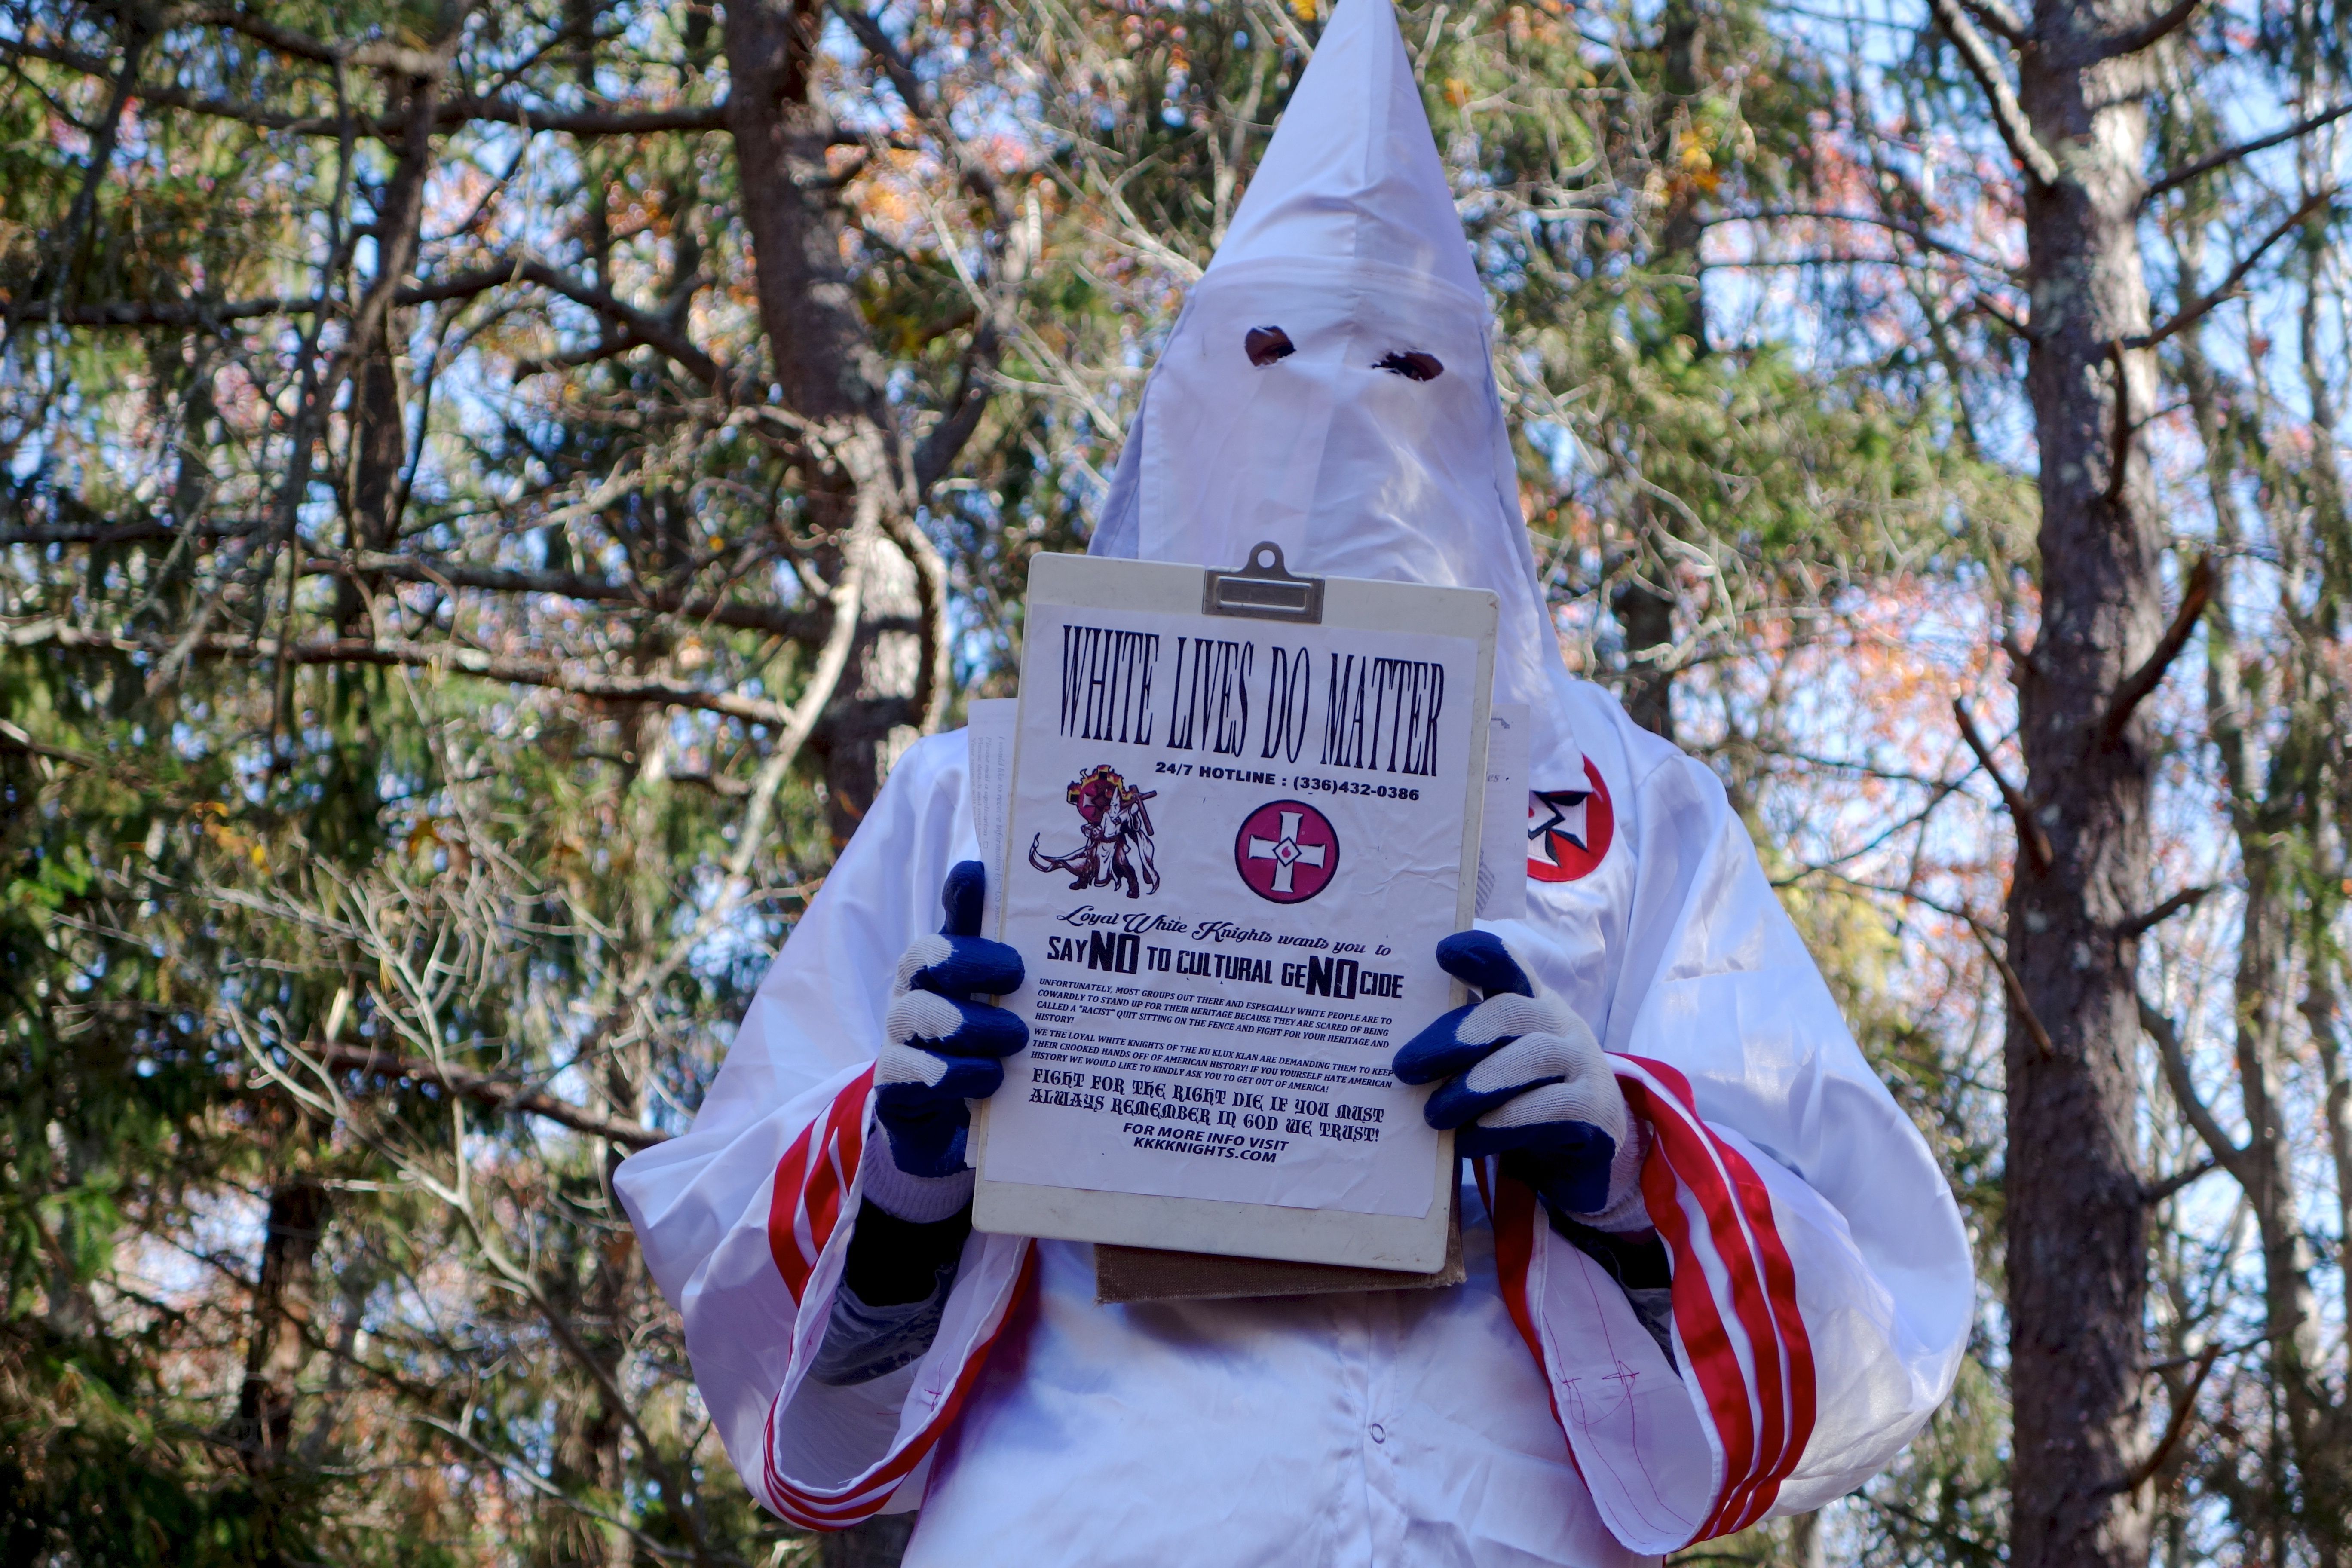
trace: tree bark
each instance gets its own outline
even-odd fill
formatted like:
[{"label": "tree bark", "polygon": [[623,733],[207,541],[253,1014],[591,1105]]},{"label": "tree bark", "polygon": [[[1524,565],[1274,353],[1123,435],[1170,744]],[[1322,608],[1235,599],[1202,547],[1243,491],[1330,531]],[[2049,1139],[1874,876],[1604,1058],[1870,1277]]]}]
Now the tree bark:
[{"label": "tree bark", "polygon": [[[1627,714],[1640,726],[1672,742],[1675,736],[1672,705],[1673,669],[1663,660],[1672,650],[1674,599],[1636,574],[1622,582],[1611,595],[1611,610],[1623,631],[1626,661],[1622,697]],[[1655,552],[1644,549],[1628,566],[1634,572],[1657,570]]]},{"label": "tree bark", "polygon": [[[2247,1143],[2229,1163],[2244,1193],[2261,1244],[2269,1391],[2284,1426],[2265,1453],[2263,1478],[2270,1515],[2301,1527],[2323,1568],[2333,1568],[2344,1552],[2352,1476],[2340,1436],[2348,1408],[2330,1394],[2311,1273],[2313,1262],[2279,1080],[2288,1060],[2287,1016],[2300,960],[2306,981],[2304,1007],[2321,1061],[2329,1113],[2341,1111],[2328,996],[2329,913],[2311,901],[2306,867],[2327,861],[2325,810],[2341,747],[2326,668],[2333,650],[2308,632],[2326,616],[2310,616],[2296,601],[2315,564],[2326,605],[2340,602],[2343,497],[2334,467],[2333,408],[2317,360],[2313,303],[2320,283],[2305,270],[2303,357],[2315,427],[2323,436],[2308,462],[2285,472],[2270,448],[2259,448],[2253,468],[2284,551],[2282,568],[2289,586],[2276,613],[2286,655],[2272,662],[2274,680],[2247,689],[2229,596],[2229,561],[2238,553],[2241,534],[2230,496],[2240,445],[2223,434],[2211,373],[2193,335],[2183,344],[2184,379],[2210,462],[2221,568],[2209,646],[2206,701],[2246,888],[2232,985],[2234,1063]],[[2294,505],[2298,479],[2306,489],[2317,561],[2305,563],[2293,522],[2276,514]]]},{"label": "tree bark", "polygon": [[[1653,268],[1661,276],[1654,293],[1665,353],[1682,339],[1695,360],[1709,353],[1700,268],[1701,186],[1678,162],[1684,138],[1695,133],[1690,108],[1699,102],[1706,67],[1705,16],[1696,0],[1668,0],[1659,21],[1663,120],[1650,138],[1649,157],[1664,174],[1665,195],[1658,220]],[[1623,633],[1626,664],[1620,695],[1629,716],[1640,726],[1672,742],[1675,735],[1672,705],[1675,574],[1657,538],[1674,531],[1679,520],[1671,510],[1643,494],[1633,503],[1640,533],[1622,580],[1610,595],[1610,608]]]},{"label": "tree bark", "polygon": [[[388,553],[396,539],[395,498],[408,456],[395,346],[389,332],[379,335],[360,366],[353,398],[353,447],[349,547],[356,552]],[[376,629],[367,615],[362,583],[371,593],[379,587],[381,576],[339,578],[336,595],[336,621],[342,637],[370,637]]]},{"label": "tree bark", "polygon": [[828,825],[835,846],[845,844],[877,795],[888,769],[916,735],[908,702],[920,681],[920,638],[913,632],[874,624],[891,621],[900,627],[921,612],[916,568],[878,530],[853,534],[847,548],[861,558],[863,589],[859,638],[844,681],[848,701],[838,701],[827,726],[824,747]]},{"label": "tree bark", "polygon": [[1652,158],[1666,170],[1666,195],[1658,232],[1658,269],[1687,279],[1686,283],[1664,282],[1659,294],[1669,332],[1689,339],[1693,358],[1705,357],[1710,350],[1698,268],[1703,230],[1700,209],[1703,186],[1679,161],[1684,138],[1697,134],[1690,110],[1700,103],[1706,67],[1703,10],[1697,0],[1667,0],[1661,17],[1662,83],[1669,112],[1654,142]]},{"label": "tree bark", "polygon": [[823,1536],[819,1543],[817,1560],[822,1568],[897,1568],[910,1540],[914,1523],[913,1514],[881,1515],[849,1529]]},{"label": "tree bark", "polygon": [[[887,536],[885,516],[912,517],[911,470],[890,422],[885,363],[861,314],[842,253],[846,219],[825,161],[836,130],[816,86],[817,46],[826,13],[815,0],[738,0],[726,7],[723,35],[730,78],[728,116],[755,261],[757,296],[782,402],[813,427],[800,468],[808,528],[863,570],[862,619],[898,620],[919,609],[917,565]],[[887,747],[921,685],[921,660],[907,651],[907,634],[869,625],[862,627],[844,686],[849,701],[835,706],[822,738],[831,830],[844,843],[870,806],[894,752]]]},{"label": "tree bark", "polygon": [[2160,528],[2147,464],[2127,424],[2150,409],[2150,353],[2120,347],[2150,324],[2137,224],[2147,123],[2142,99],[2152,84],[2141,58],[2103,58],[2108,40],[2156,9],[2109,18],[2090,0],[2047,0],[2019,58],[2018,98],[2039,148],[2021,151],[2032,314],[2028,383],[2039,456],[2041,628],[2033,655],[2016,668],[2030,813],[2052,847],[2046,872],[2021,855],[2007,904],[2009,951],[2021,993],[2008,1026],[2007,1253],[2014,1425],[2012,1562],[2020,1568],[2143,1568],[2150,1542],[2147,1489],[2127,1484],[2146,1438],[2144,1326],[2148,1238],[2135,1148],[2140,1092],[2135,940],[2122,929],[2148,902],[2150,763],[2143,719],[2135,716],[2112,741],[2106,718],[2113,695],[2154,648],[2164,625]]},{"label": "tree bark", "polygon": [[307,1173],[284,1179],[272,1192],[268,1209],[262,1258],[256,1282],[252,1327],[232,1436],[246,1468],[258,1476],[276,1470],[284,1459],[291,1434],[298,1378],[309,1360],[310,1345],[305,1331],[313,1320],[316,1305],[316,1252],[331,1208],[328,1192]]}]

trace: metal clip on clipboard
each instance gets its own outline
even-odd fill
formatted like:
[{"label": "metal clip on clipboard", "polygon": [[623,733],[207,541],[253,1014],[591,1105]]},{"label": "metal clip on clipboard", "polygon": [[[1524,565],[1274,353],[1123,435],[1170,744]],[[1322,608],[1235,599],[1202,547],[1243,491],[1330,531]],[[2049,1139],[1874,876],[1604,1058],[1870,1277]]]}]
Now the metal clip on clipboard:
[{"label": "metal clip on clipboard", "polygon": [[1208,569],[1204,574],[1202,613],[1210,616],[1234,616],[1315,625],[1322,624],[1325,584],[1324,578],[1294,575],[1286,570],[1282,547],[1272,542],[1261,542],[1251,549],[1246,566],[1233,570]]}]

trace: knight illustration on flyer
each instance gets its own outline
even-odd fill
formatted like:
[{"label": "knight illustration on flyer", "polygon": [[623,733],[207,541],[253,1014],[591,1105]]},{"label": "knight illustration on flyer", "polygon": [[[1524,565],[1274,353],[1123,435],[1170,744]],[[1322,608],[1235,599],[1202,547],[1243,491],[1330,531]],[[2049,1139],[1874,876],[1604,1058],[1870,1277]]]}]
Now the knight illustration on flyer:
[{"label": "knight illustration on flyer", "polygon": [[1033,836],[1028,860],[1036,870],[1071,874],[1070,889],[1124,887],[1129,899],[1158,890],[1161,881],[1155,865],[1152,822],[1145,805],[1158,794],[1129,784],[1109,763],[1100,763],[1066,786],[1064,798],[1080,813],[1083,842],[1078,849],[1065,855],[1040,854],[1043,832]]}]

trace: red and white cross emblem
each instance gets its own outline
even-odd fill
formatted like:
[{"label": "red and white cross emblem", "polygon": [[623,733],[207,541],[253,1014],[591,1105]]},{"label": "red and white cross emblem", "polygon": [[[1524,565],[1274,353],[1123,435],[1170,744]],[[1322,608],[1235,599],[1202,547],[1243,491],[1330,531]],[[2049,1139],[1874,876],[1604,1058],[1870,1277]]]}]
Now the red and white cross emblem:
[{"label": "red and white cross emblem", "polygon": [[1258,807],[1244,822],[1236,841],[1236,865],[1244,882],[1261,897],[1281,904],[1304,901],[1322,890],[1336,871],[1339,856],[1338,839],[1328,819],[1313,807],[1298,801],[1278,801]]}]

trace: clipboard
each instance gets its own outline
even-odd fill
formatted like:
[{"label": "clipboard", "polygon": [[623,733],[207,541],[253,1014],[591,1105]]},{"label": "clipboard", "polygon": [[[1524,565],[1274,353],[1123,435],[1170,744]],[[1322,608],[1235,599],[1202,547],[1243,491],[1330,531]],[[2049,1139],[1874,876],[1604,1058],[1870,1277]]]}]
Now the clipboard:
[{"label": "clipboard", "polygon": [[[993,1178],[989,1168],[990,1101],[976,1103],[970,1149],[976,1168],[973,1226],[981,1231],[1097,1243],[1105,1300],[1288,1293],[1452,1283],[1461,1278],[1456,1164],[1450,1133],[1437,1137],[1424,1210],[1406,1215],[1041,1184]],[[1466,752],[1453,930],[1468,928],[1476,904],[1480,850],[1487,795],[1487,752],[1498,605],[1491,591],[1290,574],[1277,544],[1254,546],[1247,563],[1236,570],[1042,553],[1032,560],[1029,604],[1197,617],[1202,632],[1226,635],[1254,623],[1457,637],[1475,646],[1473,689],[1461,744]],[[991,864],[992,933],[1004,936],[1004,893],[1015,873],[1013,835],[998,823],[982,847]],[[1043,639],[1033,637],[1024,651],[1023,690],[1042,697],[1055,685]],[[1201,1254],[1192,1266],[1122,1253]],[[1016,737],[1009,769],[1017,788],[1024,759]],[[1223,1260],[1204,1283],[1201,1267]]]}]

